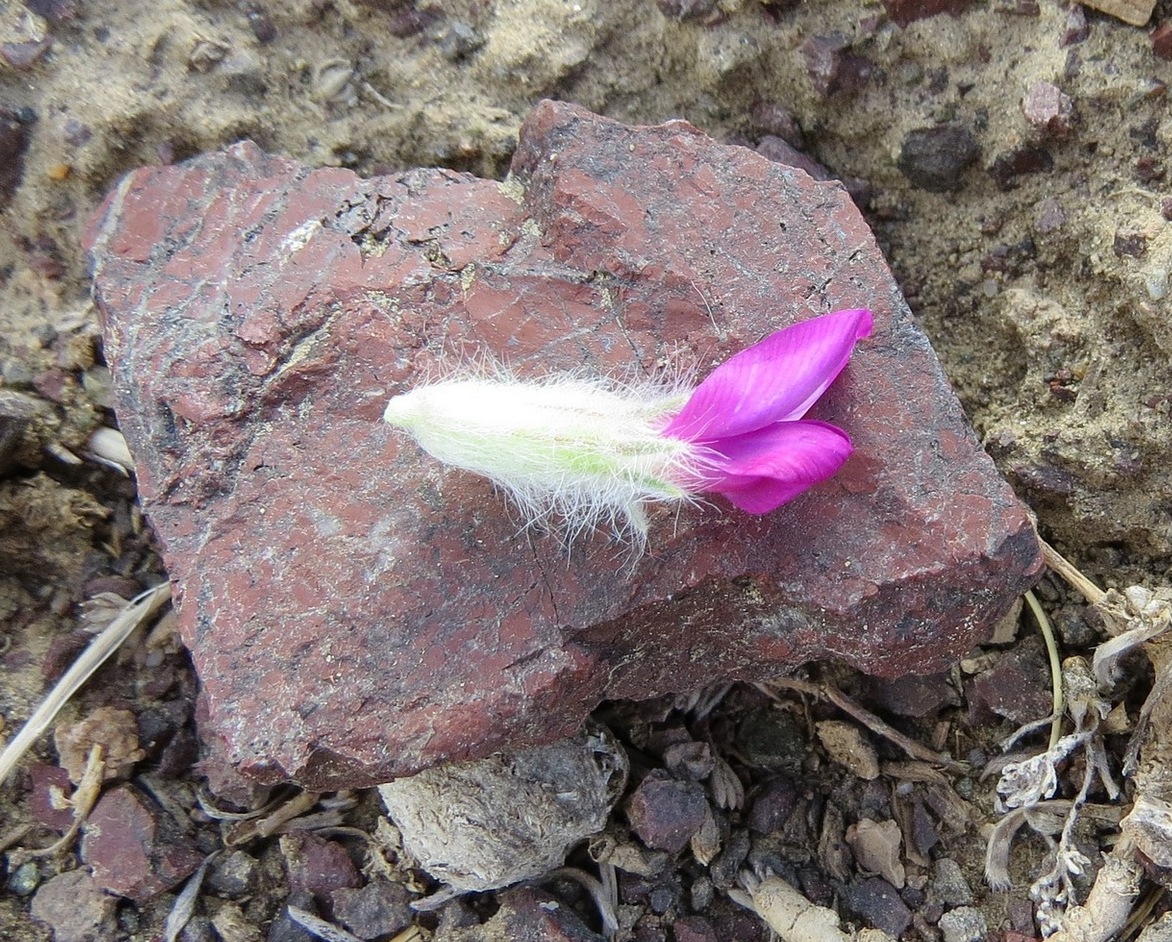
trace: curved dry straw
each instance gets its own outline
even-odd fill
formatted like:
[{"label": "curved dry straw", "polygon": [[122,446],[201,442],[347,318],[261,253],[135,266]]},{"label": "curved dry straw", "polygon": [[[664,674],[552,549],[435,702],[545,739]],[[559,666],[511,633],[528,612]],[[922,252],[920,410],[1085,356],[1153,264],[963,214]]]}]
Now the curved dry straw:
[{"label": "curved dry straw", "polygon": [[28,749],[51,725],[57,714],[73,695],[124,642],[135,629],[159,610],[171,597],[170,584],[165,582],[140,594],[96,637],[51,690],[18,733],[0,753],[0,785],[4,782]]}]

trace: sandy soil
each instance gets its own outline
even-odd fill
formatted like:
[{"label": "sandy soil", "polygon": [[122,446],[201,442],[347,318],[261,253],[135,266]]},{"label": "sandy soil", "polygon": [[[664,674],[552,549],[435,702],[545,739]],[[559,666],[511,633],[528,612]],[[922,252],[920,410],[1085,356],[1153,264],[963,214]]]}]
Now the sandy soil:
[{"label": "sandy soil", "polygon": [[[1079,14],[1051,0],[995,0],[898,28],[877,2],[762,3],[755,0],[657,4],[651,0],[441,0],[419,2],[167,0],[97,4],[69,0],[0,4],[0,44],[12,57],[49,37],[48,51],[24,70],[0,61],[3,142],[28,140],[19,172],[0,178],[5,222],[0,233],[0,432],[19,432],[0,452],[0,606],[4,639],[0,713],[9,732],[27,717],[44,685],[43,665],[77,651],[79,604],[102,590],[126,594],[163,576],[128,480],[88,457],[92,432],[114,422],[78,230],[120,174],[145,163],[171,162],[248,136],[267,149],[316,165],[344,165],[369,174],[432,164],[503,177],[520,120],[535,100],[557,96],[634,124],[684,117],[716,138],[753,146],[779,130],[771,105],[793,113],[807,152],[839,177],[866,180],[868,218],[965,407],[999,467],[1037,513],[1041,532],[1105,586],[1167,581],[1172,553],[1172,375],[1170,138],[1167,90],[1172,64],[1155,56],[1148,32],[1087,9],[1086,40],[1071,42]],[[944,123],[966,127],[980,144],[980,155],[948,193],[916,188],[898,165],[907,133]],[[822,91],[806,43],[837,34],[869,67],[859,81]],[[28,915],[28,897],[0,893],[0,934],[14,941],[49,937]],[[1022,101],[1038,83],[1052,83],[1071,105],[1045,127],[1028,120]],[[20,777],[0,791],[0,833],[29,818]],[[117,676],[127,697],[141,705],[149,658],[129,656]],[[146,938],[170,905],[167,900],[122,921],[124,936]],[[1002,926],[1007,900],[989,893],[982,901],[990,927]],[[976,891],[981,892],[977,859],[956,840]],[[698,8],[700,15],[680,21],[660,9]],[[85,696],[67,714],[85,715]]]}]

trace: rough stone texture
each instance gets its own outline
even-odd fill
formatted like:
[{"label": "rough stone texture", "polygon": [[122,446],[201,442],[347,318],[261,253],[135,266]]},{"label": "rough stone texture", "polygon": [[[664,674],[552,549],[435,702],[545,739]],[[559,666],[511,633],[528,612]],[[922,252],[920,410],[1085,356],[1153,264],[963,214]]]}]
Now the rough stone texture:
[{"label": "rough stone texture", "polygon": [[92,867],[94,880],[103,889],[142,904],[186,878],[199,866],[203,858],[191,840],[180,832],[178,824],[135,787],[125,785],[106,792],[98,802],[83,828],[82,859]]},{"label": "rough stone texture", "polygon": [[570,847],[603,829],[613,805],[625,789],[629,763],[623,748],[609,731],[592,723],[576,735],[554,743],[513,752],[503,752],[479,761],[448,764],[381,785],[379,791],[386,809],[401,832],[403,846],[423,869],[455,890],[479,892],[538,877],[562,865]]},{"label": "rough stone texture", "polygon": [[1064,138],[1070,134],[1074,119],[1074,107],[1071,98],[1053,83],[1038,80],[1030,85],[1022,104],[1024,116],[1035,133],[1042,137]]},{"label": "rough stone texture", "polygon": [[499,897],[500,909],[483,925],[437,931],[433,942],[496,942],[505,938],[511,942],[604,942],[604,937],[588,929],[574,911],[550,894],[536,888],[523,887],[503,892]]},{"label": "rough stone texture", "polygon": [[912,913],[891,884],[879,877],[872,877],[846,887],[843,894],[843,903],[848,910],[863,919],[873,927],[884,931],[898,939],[912,923]]},{"label": "rough stone texture", "polygon": [[639,784],[626,803],[626,814],[633,831],[647,847],[675,854],[683,849],[704,823],[708,808],[703,788],[696,782],[677,780],[659,770],[654,770]]},{"label": "rough stone texture", "polygon": [[904,137],[898,161],[899,169],[915,187],[935,192],[958,191],[963,185],[962,172],[979,158],[981,150],[979,140],[966,128],[954,125],[941,125],[909,131]]},{"label": "rough stone texture", "polygon": [[[738,148],[717,145],[685,123],[631,129],[565,104],[542,103],[525,123],[508,185],[435,169],[363,181],[344,169],[312,170],[245,144],[177,166],[137,170],[108,199],[88,234],[122,428],[138,462],[139,486],[178,588],[181,629],[202,678],[210,734],[225,757],[260,780],[294,779],[315,788],[367,785],[441,762],[565,736],[602,697],[646,697],[734,678],[759,679],[811,658],[836,657],[880,675],[939,671],[985,636],[1041,566],[1028,517],[977,445],[925,339],[913,321],[867,227],[842,190]],[[839,476],[768,517],[750,518],[717,505],[655,515],[651,551],[631,573],[603,534],[562,553],[553,537],[523,532],[486,480],[444,469],[379,421],[386,399],[453,358],[491,351],[524,373],[575,367],[605,372],[654,371],[661,362],[706,374],[715,363],[777,328],[823,311],[859,306],[875,309],[878,328],[814,413],[849,429],[858,451]]]},{"label": "rough stone texture", "polygon": [[32,899],[31,912],[33,917],[51,928],[54,942],[101,942],[115,937],[117,926],[115,917],[116,899],[103,891],[88,871],[82,868],[54,876],[39,887]]}]

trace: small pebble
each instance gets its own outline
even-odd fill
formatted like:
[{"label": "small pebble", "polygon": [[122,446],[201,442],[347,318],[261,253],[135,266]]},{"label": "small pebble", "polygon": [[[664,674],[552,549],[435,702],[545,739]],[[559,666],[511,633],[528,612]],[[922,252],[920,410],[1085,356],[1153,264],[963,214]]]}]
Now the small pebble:
[{"label": "small pebble", "polygon": [[973,901],[973,894],[961,868],[956,860],[949,858],[942,858],[935,861],[931,889],[933,898],[949,908],[970,905]]},{"label": "small pebble", "polygon": [[627,801],[626,814],[634,832],[647,847],[678,854],[705,822],[708,807],[702,786],[694,782],[677,780],[656,769],[644,779]]},{"label": "small pebble", "polygon": [[755,793],[746,821],[747,826],[757,834],[767,834],[780,830],[788,819],[796,803],[797,797],[797,788],[793,780],[787,777],[780,776],[770,780]]},{"label": "small pebble", "polygon": [[846,887],[843,900],[848,909],[860,918],[865,920],[873,927],[880,929],[897,938],[912,924],[912,913],[893,886],[879,877],[873,877]]},{"label": "small pebble", "polygon": [[978,160],[981,146],[972,133],[963,127],[952,125],[936,126],[909,131],[903,141],[898,162],[899,168],[913,186],[935,192],[955,191],[964,186],[961,177],[964,170]]},{"label": "small pebble", "polygon": [[258,886],[260,865],[256,858],[242,850],[236,849],[223,858],[219,858],[214,862],[206,879],[206,889],[219,896],[230,899],[247,896],[255,892]]},{"label": "small pebble", "polygon": [[971,906],[962,906],[945,913],[940,919],[938,924],[943,936],[944,942],[984,942],[988,930],[985,918],[981,911]]},{"label": "small pebble", "polygon": [[820,742],[832,760],[845,768],[854,775],[868,781],[878,778],[880,771],[878,755],[875,747],[858,726],[852,723],[835,720],[828,720],[817,723],[815,727]]},{"label": "small pebble", "polygon": [[60,874],[43,883],[32,898],[31,913],[34,918],[50,927],[55,942],[94,942],[117,937],[115,920],[116,898],[103,892],[86,868],[81,868]]},{"label": "small pebble", "polygon": [[883,0],[883,4],[892,20],[901,28],[905,28],[914,21],[946,13],[959,17],[971,4],[973,0]]},{"label": "small pebble", "polygon": [[871,74],[873,67],[870,61],[850,51],[850,43],[844,34],[835,32],[829,35],[811,37],[802,44],[801,49],[808,73],[815,89],[821,96],[828,97],[837,93],[856,91],[863,86]]},{"label": "small pebble", "polygon": [[1060,48],[1081,43],[1087,40],[1090,34],[1090,27],[1084,8],[1077,4],[1072,4],[1067,10],[1063,33],[1059,41]]},{"label": "small pebble", "polygon": [[27,861],[18,867],[8,877],[7,885],[10,892],[17,896],[27,896],[33,893],[40,884],[40,872],[36,861]]},{"label": "small pebble", "polygon": [[445,58],[453,62],[458,62],[467,58],[484,45],[487,39],[471,25],[461,21],[456,21],[450,25],[443,35],[440,41],[440,49]]},{"label": "small pebble", "polygon": [[1074,123],[1074,108],[1072,99],[1051,82],[1037,81],[1031,85],[1023,101],[1022,107],[1025,118],[1038,137],[1062,138],[1069,135]]}]

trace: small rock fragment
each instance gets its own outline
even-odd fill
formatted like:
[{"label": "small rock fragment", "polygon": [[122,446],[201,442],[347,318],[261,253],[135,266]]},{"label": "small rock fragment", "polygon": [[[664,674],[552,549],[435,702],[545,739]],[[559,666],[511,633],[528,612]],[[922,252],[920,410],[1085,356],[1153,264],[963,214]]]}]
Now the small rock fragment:
[{"label": "small rock fragment", "polygon": [[1028,638],[1003,655],[993,667],[975,677],[971,682],[968,694],[970,710],[986,711],[1022,725],[1047,716],[1051,710],[1051,693],[1047,684],[1039,682],[1039,678],[1049,678],[1049,668],[1039,640]]},{"label": "small rock fragment", "polygon": [[845,35],[837,32],[826,36],[811,37],[802,44],[801,49],[808,73],[817,92],[825,98],[840,92],[853,92],[862,87],[870,76],[873,67],[870,61],[850,51],[850,42]]},{"label": "small rock fragment", "polygon": [[958,16],[966,12],[973,0],[883,0],[883,4],[892,20],[902,28],[906,28],[911,22],[945,13]]},{"label": "small rock fragment", "polygon": [[675,854],[682,850],[705,822],[708,806],[702,787],[693,782],[680,781],[659,770],[653,770],[639,785],[626,803],[626,813],[632,829],[646,846]]},{"label": "small rock fragment", "polygon": [[1150,37],[1153,53],[1159,58],[1167,61],[1172,59],[1172,21],[1163,21],[1151,32]]},{"label": "small rock fragment", "polygon": [[829,720],[816,723],[816,730],[820,741],[832,760],[843,766],[858,777],[869,781],[877,778],[880,772],[878,755],[874,746],[856,724],[834,720]]},{"label": "small rock fragment", "polygon": [[1077,4],[1073,4],[1068,8],[1062,34],[1059,41],[1059,46],[1063,48],[1086,41],[1090,35],[1090,27],[1084,8]]},{"label": "small rock fragment", "polygon": [[869,677],[860,678],[859,695],[868,704],[878,709],[901,716],[919,718],[935,715],[945,708],[960,705],[959,695],[951,683],[949,674],[938,674],[922,676],[910,674],[900,677],[888,679]]},{"label": "small rock fragment", "polygon": [[979,158],[981,150],[979,143],[970,131],[957,125],[943,125],[909,131],[904,137],[898,162],[899,169],[915,187],[935,192],[955,191],[963,187],[962,172]]},{"label": "small rock fragment", "polygon": [[1135,942],[1172,942],[1172,913],[1166,913],[1146,927],[1137,938]]},{"label": "small rock fragment", "polygon": [[35,820],[42,826],[63,832],[70,827],[74,818],[72,809],[65,800],[69,797],[73,790],[69,775],[64,769],[44,763],[35,763],[29,768],[30,787],[31,785],[30,809]]},{"label": "small rock fragment", "polygon": [[127,709],[105,706],[98,708],[76,723],[58,726],[54,734],[54,741],[61,764],[75,784],[81,781],[92,747],[99,743],[103,748],[104,771],[103,778],[107,781],[128,776],[135,764],[143,759],[145,754],[140,746],[136,716]]},{"label": "small rock fragment", "polygon": [[336,920],[352,933],[363,939],[372,939],[376,937],[391,936],[410,923],[413,915],[409,905],[412,898],[404,885],[381,878],[375,878],[360,888],[341,888],[333,891],[330,896],[332,912]]},{"label": "small rock fragment", "polygon": [[708,743],[689,741],[674,744],[664,749],[663,758],[667,770],[677,777],[693,781],[702,781],[708,778],[715,766],[716,758]]},{"label": "small rock fragment", "polygon": [[877,874],[897,889],[902,889],[906,882],[906,871],[900,855],[902,837],[899,825],[893,820],[878,822],[863,817],[847,829],[845,840],[850,847],[860,868],[867,873]]},{"label": "small rock fragment", "polygon": [[231,899],[247,896],[255,892],[258,888],[260,876],[260,862],[254,857],[241,849],[235,849],[225,856],[219,857],[214,861],[205,879],[206,888],[219,896]]},{"label": "small rock fragment", "polygon": [[672,925],[673,939],[677,942],[720,942],[711,921],[702,916],[695,915],[677,919]]},{"label": "small rock fragment", "polygon": [[754,149],[759,154],[774,162],[801,169],[817,180],[829,180],[835,177],[830,171],[807,154],[803,153],[781,138],[771,135],[764,135]]},{"label": "small rock fragment", "polygon": [[281,836],[279,843],[288,874],[291,892],[307,894],[320,903],[328,902],[335,891],[346,888],[354,889],[360,887],[363,881],[346,848],[341,843],[323,838],[311,833],[297,832]]},{"label": "small rock fragment", "polygon": [[944,942],[984,942],[988,930],[984,915],[980,910],[970,906],[961,906],[943,914],[938,923]]},{"label": "small rock fragment", "polygon": [[1055,197],[1046,197],[1038,206],[1034,226],[1035,230],[1044,234],[1057,230],[1065,224],[1067,216],[1059,200]]},{"label": "small rock fragment", "polygon": [[958,862],[951,858],[941,858],[934,862],[931,886],[932,898],[949,909],[968,905],[973,902],[972,890]]},{"label": "small rock fragment", "polygon": [[[40,409],[40,405],[36,399],[14,390],[0,389],[0,478],[17,466],[22,439],[25,431]],[[0,179],[0,198],[3,198],[3,183]],[[0,167],[5,165],[0,157]],[[0,139],[4,133],[0,128]]]},{"label": "small rock fragment", "polygon": [[751,765],[759,766],[769,771],[796,775],[800,770],[808,748],[805,732],[799,720],[791,713],[766,707],[749,712],[738,725],[735,742],[737,747]]},{"label": "small rock fragment", "polygon": [[1029,88],[1022,104],[1024,116],[1038,138],[1062,138],[1068,136],[1072,129],[1074,118],[1073,100],[1054,84],[1044,81],[1036,81]]},{"label": "small rock fragment", "polygon": [[848,909],[875,928],[882,930],[898,939],[912,923],[912,913],[893,886],[879,877],[873,877],[847,886],[844,892],[843,901]]},{"label": "small rock fragment", "polygon": [[520,887],[498,895],[499,909],[484,925],[436,933],[434,942],[533,942],[606,942],[604,937],[590,930],[570,907],[548,893],[535,888]]},{"label": "small rock fragment", "polygon": [[921,858],[930,859],[930,852],[940,841],[940,836],[935,824],[925,808],[923,802],[917,799],[913,808],[912,817],[911,842]]},{"label": "small rock fragment", "polygon": [[1017,177],[1023,175],[1050,171],[1053,167],[1054,163],[1051,153],[1042,146],[1026,145],[999,155],[994,160],[988,171],[1000,188],[1007,190],[1012,188]]},{"label": "small rock fragment", "polygon": [[178,823],[138,789],[130,785],[122,785],[107,792],[101,797],[83,827],[81,858],[90,865],[97,885],[108,891],[142,904],[176,885],[196,870],[203,858],[190,838],[180,831]]},{"label": "small rock fragment", "polygon": [[1155,0],[1078,0],[1084,5],[1105,13],[1133,26],[1144,26],[1149,20],[1155,5]]},{"label": "small rock fragment", "polygon": [[796,118],[791,111],[777,103],[758,100],[753,105],[750,111],[750,118],[756,130],[764,135],[780,138],[800,152],[805,146],[804,134]]},{"label": "small rock fragment", "polygon": [[0,108],[0,204],[6,204],[22,181],[24,166],[24,155],[31,139],[31,127],[26,115],[8,108]]},{"label": "small rock fragment", "polygon": [[1123,257],[1140,258],[1146,254],[1148,246],[1148,235],[1145,231],[1126,227],[1121,227],[1114,233],[1113,248],[1116,257]]},{"label": "small rock fragment", "polygon": [[103,942],[116,937],[116,899],[104,892],[89,872],[83,868],[63,873],[51,878],[39,887],[32,899],[31,912],[33,917],[49,926],[53,933],[54,942]]},{"label": "small rock fragment", "polygon": [[759,834],[767,834],[779,830],[788,819],[797,801],[797,787],[791,778],[779,776],[768,780],[756,793],[746,819],[747,827]]}]

